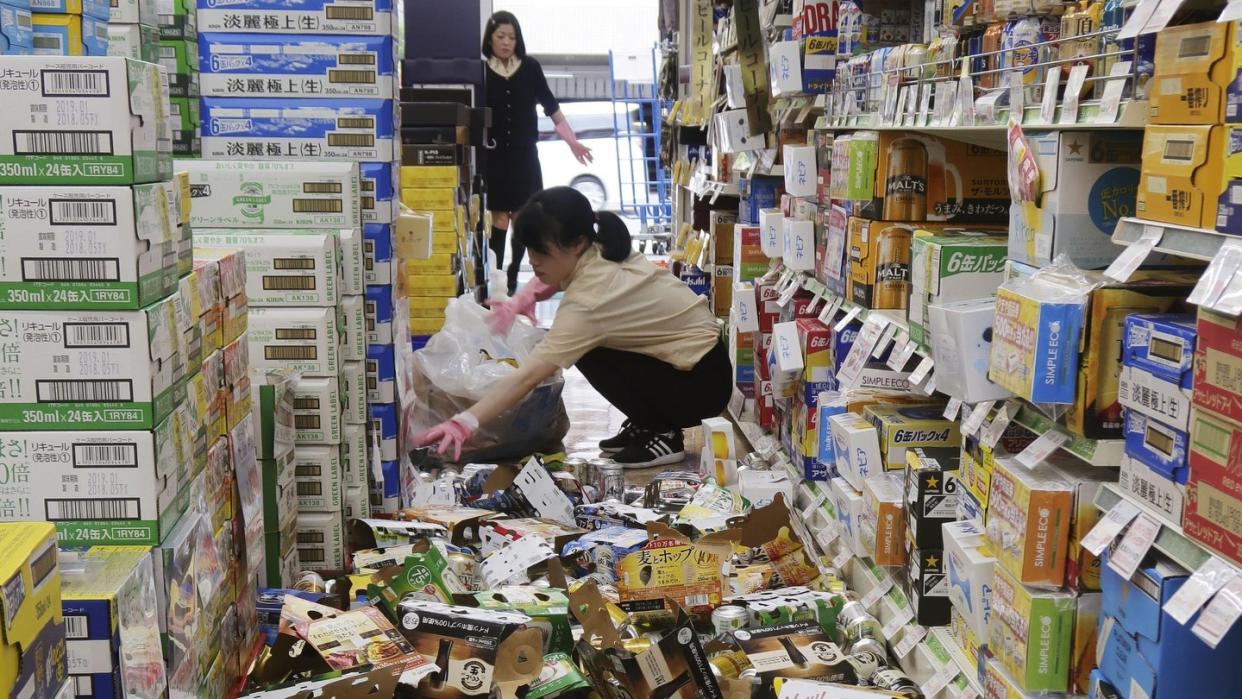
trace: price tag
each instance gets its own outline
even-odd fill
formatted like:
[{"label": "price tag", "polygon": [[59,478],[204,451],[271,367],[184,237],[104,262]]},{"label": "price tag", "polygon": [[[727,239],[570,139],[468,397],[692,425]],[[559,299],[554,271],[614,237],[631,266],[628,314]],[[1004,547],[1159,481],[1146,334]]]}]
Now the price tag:
[{"label": "price tag", "polygon": [[838,376],[842,388],[852,388],[858,380],[871,352],[885,330],[885,321],[880,315],[872,315],[867,318],[859,332],[848,354],[842,363]]},{"label": "price tag", "polygon": [[954,116],[949,125],[960,126],[975,126],[976,120],[974,89],[973,80],[968,73],[959,77],[957,101],[954,112]]},{"label": "price tag", "polygon": [[929,357],[924,357],[908,377],[911,384],[917,385],[923,382],[931,371],[934,365],[933,360]]},{"label": "price tag", "polygon": [[1127,580],[1131,577],[1152,546],[1161,526],[1156,520],[1145,514],[1140,513],[1136,519],[1132,522],[1119,543],[1110,556],[1108,563],[1110,568]]},{"label": "price tag", "polygon": [[745,402],[745,396],[740,391],[735,389],[730,398],[728,405],[728,409],[731,415],[735,417],[740,416]]},{"label": "price tag", "polygon": [[1237,570],[1216,557],[1212,556],[1201,565],[1164,606],[1164,610],[1179,623],[1185,625],[1190,619],[1212,596],[1237,575]]},{"label": "price tag", "polygon": [[812,501],[801,513],[803,519],[809,521],[816,510],[827,500],[827,496],[820,492]]},{"label": "price tag", "polygon": [[873,587],[867,594],[862,597],[861,602],[863,606],[869,609],[873,607],[893,586],[893,580],[891,575],[885,574],[885,577],[880,580],[876,587]]},{"label": "price tag", "polygon": [[1116,122],[1124,92],[1125,85],[1130,73],[1132,61],[1122,61],[1113,65],[1110,71],[1109,78],[1105,81],[1105,85],[1101,100],[1100,109],[1093,121],[1097,124],[1111,124]]},{"label": "price tag", "polygon": [[1057,92],[1060,84],[1061,66],[1053,66],[1048,70],[1046,79],[1043,90],[1040,112],[1040,123],[1045,124],[1052,124],[1055,113]]},{"label": "price tag", "polygon": [[832,560],[832,565],[839,570],[843,568],[854,555],[848,546],[844,546]]},{"label": "price tag", "polygon": [[879,359],[892,341],[896,334],[898,327],[896,324],[889,324],[884,331],[871,354],[872,359]]},{"label": "price tag", "polygon": [[1187,299],[1187,303],[1213,308],[1229,284],[1242,266],[1242,245],[1227,239],[1216,254]]},{"label": "price tag", "polygon": [[936,392],[936,378],[933,374],[927,381],[926,383],[919,387],[919,391],[924,395],[930,396]]},{"label": "price tag", "polygon": [[1242,578],[1235,577],[1226,584],[1212,599],[1207,605],[1191,630],[1214,650],[1242,613]]},{"label": "price tag", "polygon": [[993,449],[999,441],[1011,421],[1011,407],[1008,402],[1001,407],[997,414],[987,426],[981,439],[982,444],[989,449]]},{"label": "price tag", "polygon": [[[917,349],[916,343],[912,342],[908,342],[904,348],[899,352],[895,351],[890,354],[889,366],[896,371],[902,371]],[[910,380],[913,381],[913,375]]]},{"label": "price tag", "polygon": [[972,686],[968,685],[966,688],[957,699],[976,699],[980,696],[976,690]]},{"label": "price tag", "polygon": [[820,322],[826,325],[831,323],[837,312],[842,306],[843,298],[833,296],[830,304],[826,304],[825,309],[819,314],[818,318]]},{"label": "price tag", "polygon": [[961,400],[955,397],[951,397],[947,405],[943,414],[944,418],[951,421],[956,420],[963,404]]},{"label": "price tag", "polygon": [[931,115],[931,103],[933,91],[933,85],[930,82],[921,84],[920,91],[920,100],[918,112],[916,118],[915,125],[927,125],[929,119]]},{"label": "price tag", "polygon": [[998,123],[997,116],[997,105],[1001,97],[1006,95],[1005,91],[997,90],[993,90],[979,99],[977,110],[977,120],[987,124],[994,124]]},{"label": "price tag", "polygon": [[1128,19],[1119,30],[1115,38],[1118,42],[1136,38],[1151,18],[1162,0],[1140,0]]},{"label": "price tag", "polygon": [[1009,99],[1010,119],[1019,124],[1023,122],[1025,107],[1025,87],[1023,75],[1021,71],[1012,71],[1007,74],[1009,93]]},{"label": "price tag", "polygon": [[826,552],[834,541],[838,538],[838,528],[829,526],[821,528],[817,531],[815,536],[820,545],[822,550]]},{"label": "price tag", "polygon": [[1064,125],[1077,123],[1080,96],[1090,67],[1083,63],[1074,65],[1070,68],[1069,75],[1066,83],[1062,107],[1058,123]]},{"label": "price tag", "polygon": [[955,665],[950,664],[942,668],[925,683],[921,686],[924,696],[929,697],[933,697],[949,685],[959,672]]},{"label": "price tag", "polygon": [[979,403],[974,406],[971,412],[964,422],[961,429],[963,435],[970,436],[974,436],[978,432],[987,416],[997,402],[993,400]]},{"label": "price tag", "polygon": [[1161,0],[1156,6],[1152,14],[1139,33],[1144,34],[1157,33],[1167,27],[1171,19],[1183,3],[1183,0]]},{"label": "price tag", "polygon": [[841,320],[833,327],[836,332],[842,332],[860,313],[862,309],[860,306],[852,306]]},{"label": "price tag", "polygon": [[788,284],[784,291],[778,299],[778,305],[783,308],[788,304],[801,288],[800,275],[795,275],[792,282]]},{"label": "price tag", "polygon": [[1242,19],[1242,0],[1230,0],[1226,6],[1221,12],[1217,20],[1219,22],[1227,22]]},{"label": "price tag", "polygon": [[[905,367],[901,357],[912,344],[907,332],[903,330],[897,334],[895,339],[887,361],[887,366],[894,371],[900,371]],[[911,353],[915,350],[911,349]]]},{"label": "price tag", "polygon": [[954,103],[957,92],[957,85],[948,80],[936,83],[934,109],[931,126],[946,126],[953,111]]},{"label": "price tag", "polygon": [[1128,281],[1133,274],[1147,258],[1162,238],[1164,231],[1162,227],[1155,225],[1145,225],[1142,234],[1138,240],[1128,246],[1108,267],[1105,271],[1105,275],[1123,283]]},{"label": "price tag", "polygon": [[900,73],[895,71],[892,75],[888,76],[885,86],[883,98],[883,112],[882,119],[884,124],[893,125],[895,121],[898,108],[898,103],[900,92],[899,87]]},{"label": "price tag", "polygon": [[926,628],[919,626],[912,626],[904,634],[902,640],[898,643],[894,649],[894,653],[900,658],[906,657],[910,652],[927,634]]},{"label": "price tag", "polygon": [[914,616],[912,609],[909,607],[905,607],[887,623],[882,628],[882,632],[885,639],[891,640],[896,633],[904,626],[912,620]]},{"label": "price tag", "polygon": [[1033,469],[1049,458],[1049,456],[1069,440],[1069,436],[1058,430],[1050,429],[1030,444],[1021,452],[1017,455],[1016,460],[1029,469]]},{"label": "price tag", "polygon": [[813,291],[813,296],[806,308],[806,313],[812,313],[824,297],[825,289],[821,286],[817,285]]},{"label": "price tag", "polygon": [[1124,499],[1118,501],[1096,524],[1081,540],[1080,545],[1094,555],[1098,557],[1125,527],[1140,514],[1138,507],[1129,501]]}]

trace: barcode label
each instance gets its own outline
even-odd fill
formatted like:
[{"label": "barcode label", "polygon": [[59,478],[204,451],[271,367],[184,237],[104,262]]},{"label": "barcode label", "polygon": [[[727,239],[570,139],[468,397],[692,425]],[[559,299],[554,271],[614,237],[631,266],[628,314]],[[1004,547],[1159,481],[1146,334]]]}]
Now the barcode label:
[{"label": "barcode label", "polygon": [[78,258],[22,258],[22,272],[24,281],[120,281],[119,259],[114,258],[98,258],[94,259]]},{"label": "barcode label", "polygon": [[343,190],[341,183],[337,182],[303,182],[303,194],[341,194]]},{"label": "barcode label", "polygon": [[133,400],[132,380],[38,380],[36,384],[36,398],[39,403],[83,402],[128,402]]},{"label": "barcode label", "polygon": [[273,263],[274,269],[281,270],[298,270],[313,271],[316,267],[316,260],[312,258],[274,258]]},{"label": "barcode label", "polygon": [[161,45],[159,48],[158,58],[163,59],[176,58],[176,47],[169,45]]},{"label": "barcode label", "polygon": [[14,155],[71,154],[113,154],[112,133],[107,131],[13,131]]},{"label": "barcode label", "polygon": [[300,347],[282,346],[265,346],[264,351],[265,359],[273,361],[312,360],[317,359],[317,348],[313,346]]},{"label": "barcode label", "polygon": [[320,400],[315,397],[299,397],[294,399],[294,403],[293,406],[294,410],[318,410],[320,407]]},{"label": "barcode label", "polygon": [[286,276],[264,275],[262,278],[263,289],[266,291],[313,291],[316,287],[316,279],[312,276]]},{"label": "barcode label", "polygon": [[109,200],[77,200],[53,199],[50,202],[50,226],[67,225],[93,224],[100,225],[116,225],[116,208],[115,201]]},{"label": "barcode label", "polygon": [[325,18],[332,20],[371,20],[374,16],[374,9],[371,7],[361,7],[339,6],[329,5],[324,8],[325,12]]},{"label": "barcode label", "polygon": [[17,16],[17,22],[18,26],[24,29],[31,29],[33,25],[32,16],[29,14],[22,14]]},{"label": "barcode label", "polygon": [[375,198],[370,196],[363,196],[361,199],[361,207],[364,209],[375,209]]},{"label": "barcode label", "polygon": [[65,348],[74,348],[130,347],[129,325],[125,323],[64,323]]},{"label": "barcode label", "polygon": [[100,520],[133,520],[140,519],[140,501],[136,498],[116,498],[112,499],[45,499],[45,516],[48,521]]},{"label": "barcode label", "polygon": [[36,50],[62,52],[63,50],[61,37],[59,35],[35,34],[32,38],[32,48]]},{"label": "barcode label", "polygon": [[317,329],[313,328],[277,328],[275,334],[276,339],[281,340],[315,340],[317,337]]},{"label": "barcode label", "polygon": [[326,538],[323,532],[317,531],[299,531],[296,535],[296,540],[298,544],[321,544],[325,542]]},{"label": "barcode label", "polygon": [[[84,71],[44,70],[41,75],[42,96],[108,96],[110,92],[109,76],[107,70],[88,70]],[[45,36],[35,37],[35,48],[39,48],[37,41]],[[56,47],[60,45],[60,37],[56,36]]]},{"label": "barcode label", "polygon": [[89,630],[88,617],[81,615],[64,615],[65,633],[67,640],[85,639],[89,637]]},{"label": "barcode label", "polygon": [[376,65],[376,58],[374,54],[364,53],[362,54],[338,54],[338,65]]},{"label": "barcode label", "polygon": [[685,598],[686,605],[689,607],[696,607],[705,606],[710,603],[708,595],[692,595]]},{"label": "barcode label", "polygon": [[332,133],[328,135],[328,142],[329,146],[340,147],[373,147],[375,144],[375,138],[373,134]]},{"label": "barcode label", "polygon": [[367,179],[363,179],[360,183],[360,192],[375,192],[376,184],[374,180]]},{"label": "barcode label", "polygon": [[317,481],[303,481],[296,483],[296,494],[299,496],[318,496],[322,495],[322,483]]},{"label": "barcode label", "polygon": [[377,305],[375,301],[367,300],[365,308],[365,314],[374,317],[377,313]]},{"label": "barcode label", "polygon": [[319,415],[315,414],[301,414],[294,416],[294,421],[295,429],[308,430],[317,430],[321,428],[321,419]]},{"label": "barcode label", "polygon": [[343,201],[340,199],[294,199],[292,203],[292,208],[295,213],[322,213],[326,214],[343,212]]},{"label": "barcode label", "polygon": [[125,443],[123,444],[73,444],[74,468],[136,468],[138,464],[136,443]]},{"label": "barcode label", "polygon": [[375,71],[362,69],[329,69],[328,76],[329,83],[362,84],[375,84],[377,80]]},{"label": "barcode label", "polygon": [[312,549],[304,548],[298,548],[299,560],[302,563],[321,563],[325,561],[325,553],[323,549],[316,548]]},{"label": "barcode label", "polygon": [[310,478],[319,478],[322,474],[322,465],[315,463],[300,463],[295,465],[295,477]]},{"label": "barcode label", "polygon": [[337,128],[344,129],[366,129],[373,130],[375,127],[375,120],[371,117],[341,117],[337,119]]},{"label": "barcode label", "polygon": [[367,376],[367,390],[374,393],[378,388],[378,381],[377,377],[373,376]]}]

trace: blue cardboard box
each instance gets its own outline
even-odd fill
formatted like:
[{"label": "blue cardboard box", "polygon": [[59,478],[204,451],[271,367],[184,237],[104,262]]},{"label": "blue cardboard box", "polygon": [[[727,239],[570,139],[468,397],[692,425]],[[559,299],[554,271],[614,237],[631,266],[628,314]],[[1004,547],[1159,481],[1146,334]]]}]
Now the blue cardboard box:
[{"label": "blue cardboard box", "polygon": [[369,403],[390,404],[396,400],[395,371],[395,354],[394,347],[391,343],[386,345],[370,344],[367,349],[366,372],[367,398]]},{"label": "blue cardboard box", "polygon": [[31,17],[31,54],[40,55],[71,56],[107,56],[109,43],[107,21],[84,15],[55,14],[51,13],[33,13]]},{"label": "blue cardboard box", "polygon": [[399,190],[399,166],[395,163],[360,163],[360,182],[362,194],[362,221],[367,224],[373,223],[390,224],[395,221],[398,212]]},{"label": "blue cardboard box", "polygon": [[199,34],[200,92],[205,97],[354,98],[391,99],[396,96],[395,47],[393,38],[388,36],[343,36],[213,33]]},{"label": "blue cardboard box", "polygon": [[32,47],[33,36],[32,23],[32,15],[29,9],[6,4],[0,4],[0,53],[8,55],[13,54],[24,55],[29,53]]},{"label": "blue cardboard box", "polygon": [[395,104],[392,100],[337,99],[203,98],[201,112],[201,135],[202,157],[210,159],[266,158],[271,159],[305,159],[359,161],[396,160]]},{"label": "blue cardboard box", "polygon": [[[368,414],[370,422],[370,429],[372,433],[378,432],[380,443],[380,460],[395,460],[397,456],[397,431],[398,427],[397,406],[393,403],[369,403],[368,408]],[[368,444],[372,436],[368,434]]]},{"label": "blue cardboard box", "polygon": [[1145,465],[1168,480],[1182,484],[1186,483],[1189,469],[1187,465],[1189,438],[1187,433],[1164,424],[1153,418],[1138,411],[1124,408],[1124,433],[1126,454]]},{"label": "blue cardboard box", "polygon": [[393,345],[393,287],[389,285],[367,285],[365,295],[366,337],[368,345]]},{"label": "blue cardboard box", "polygon": [[20,6],[27,7],[33,12],[51,14],[63,14],[87,16],[101,20],[106,24],[110,18],[111,10],[111,4],[109,0],[30,0],[29,4],[20,2]]},{"label": "blue cardboard box", "polygon": [[381,461],[381,471],[384,480],[383,485],[383,494],[385,502],[386,509],[395,509],[396,505],[396,500],[399,499],[400,487],[400,473],[399,462],[395,460]]},{"label": "blue cardboard box", "polygon": [[1145,370],[1153,375],[1185,388],[1192,388],[1194,354],[1197,336],[1196,319],[1192,315],[1169,314],[1133,314],[1126,317],[1124,329],[1122,355],[1123,364]]},{"label": "blue cardboard box", "polygon": [[1116,688],[1124,699],[1172,699],[1184,697],[1232,696],[1221,689],[1242,687],[1242,631],[1234,628],[1214,651],[1190,631],[1198,615],[1190,619],[1187,625],[1178,624],[1162,607],[1188,578],[1186,571],[1163,562],[1139,569],[1130,580],[1124,579],[1108,566],[1106,551],[1101,569],[1102,604],[1101,611],[1101,636],[1106,632],[1099,667],[1105,679]]},{"label": "blue cardboard box", "polygon": [[772,176],[757,176],[752,178],[739,178],[739,186],[740,203],[739,208],[739,222],[747,224],[758,224],[760,209],[779,207],[780,197],[784,190],[784,178]]},{"label": "blue cardboard box", "polygon": [[364,243],[364,282],[369,285],[380,284],[392,284],[394,277],[392,265],[392,224],[368,223],[363,225]]},{"label": "blue cardboard box", "polygon": [[397,27],[392,0],[197,0],[197,23],[199,32],[234,32],[280,34],[338,34],[391,36]]}]

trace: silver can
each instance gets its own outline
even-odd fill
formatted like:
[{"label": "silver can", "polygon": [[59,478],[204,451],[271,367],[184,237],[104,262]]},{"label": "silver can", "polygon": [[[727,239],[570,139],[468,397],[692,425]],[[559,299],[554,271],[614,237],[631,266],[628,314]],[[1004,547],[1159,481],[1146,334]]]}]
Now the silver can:
[{"label": "silver can", "polygon": [[602,458],[592,459],[589,463],[594,473],[594,482],[596,486],[598,501],[605,502],[610,500],[625,503],[625,480],[623,467],[610,459]]},{"label": "silver can", "polygon": [[855,652],[852,645],[865,638],[876,640],[881,638],[882,628],[879,622],[867,610],[859,600],[845,603],[838,615],[838,624],[844,631],[844,637],[847,645],[851,647],[850,653]]},{"label": "silver can", "polygon": [[573,474],[580,484],[584,485],[591,482],[591,474],[589,462],[585,459],[577,457],[571,457],[566,459],[562,462],[566,470]]},{"label": "silver can", "polygon": [[747,627],[749,622],[749,612],[745,607],[734,605],[727,605],[716,608],[711,615],[711,621],[717,635],[724,635]]},{"label": "silver can", "polygon": [[908,699],[926,699],[919,685],[899,670],[886,667],[877,671],[871,678],[871,683],[877,688],[896,693]]}]

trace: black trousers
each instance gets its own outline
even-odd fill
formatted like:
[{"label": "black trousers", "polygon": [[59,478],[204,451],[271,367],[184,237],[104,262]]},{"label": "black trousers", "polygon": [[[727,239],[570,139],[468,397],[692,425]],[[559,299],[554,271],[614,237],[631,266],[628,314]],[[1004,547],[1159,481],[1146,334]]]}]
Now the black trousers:
[{"label": "black trousers", "polygon": [[680,370],[665,362],[645,355],[606,348],[597,348],[584,355],[575,365],[598,392],[637,426],[661,432],[698,425],[702,419],[719,416],[726,407],[733,390],[732,369],[727,350],[721,341],[689,371]]},{"label": "black trousers", "polygon": [[[521,263],[525,255],[525,248],[515,237],[510,241],[511,249],[511,262],[507,272],[508,291],[512,295],[516,288]],[[497,269],[503,269],[504,252],[507,230],[493,226],[489,242],[489,247],[493,253]]]}]

